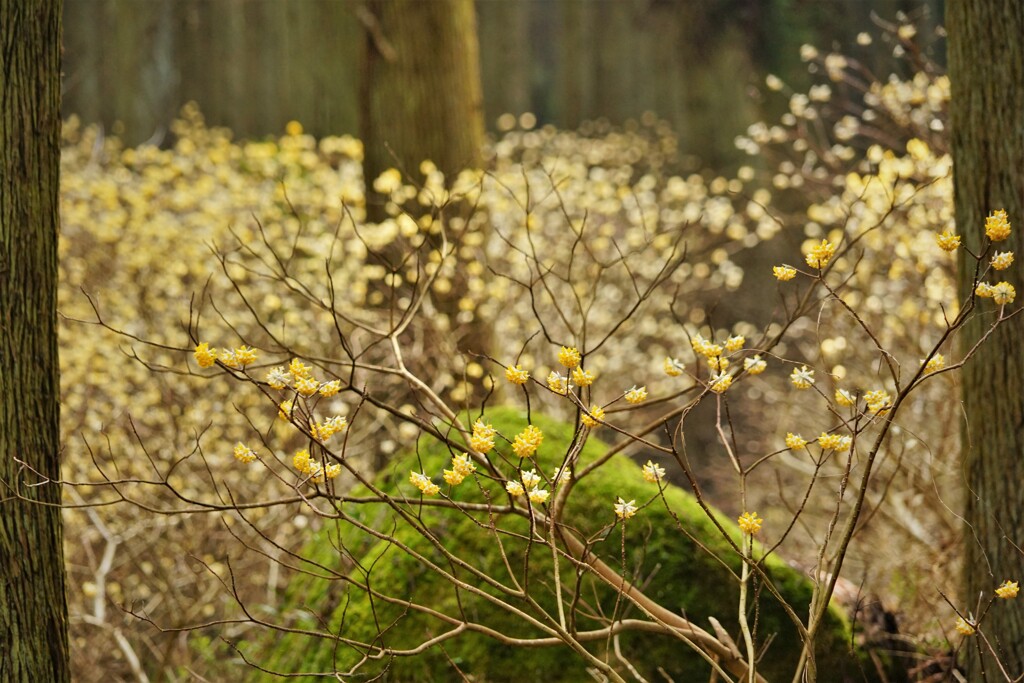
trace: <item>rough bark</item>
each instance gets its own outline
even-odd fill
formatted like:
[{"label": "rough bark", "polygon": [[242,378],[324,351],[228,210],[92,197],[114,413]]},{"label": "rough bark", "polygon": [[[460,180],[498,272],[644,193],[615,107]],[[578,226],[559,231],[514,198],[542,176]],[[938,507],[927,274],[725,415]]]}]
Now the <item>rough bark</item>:
[{"label": "rough bark", "polygon": [[58,211],[61,0],[6,0],[0,4],[0,82],[0,300],[0,681],[22,683],[70,681],[59,486],[45,481],[59,479],[59,376],[56,316]]},{"label": "rough bark", "polygon": [[368,188],[379,174],[392,166],[416,175],[421,161],[430,159],[447,177],[464,168],[480,166],[484,129],[476,17],[472,0],[371,0],[365,4],[366,46],[361,103],[361,134],[365,147],[364,170]]},{"label": "rough bark", "polygon": [[[1024,4],[1018,0],[951,0],[947,7],[950,76],[952,85],[951,119],[957,228],[972,249],[984,243],[984,217],[993,210],[1005,208],[1015,229],[1009,241],[997,244],[1000,251],[1013,250],[1020,261],[1024,251]],[[1021,493],[1024,466],[1024,315],[1008,320],[967,365],[963,374],[963,470],[968,490],[965,514],[966,523],[962,605],[973,612],[990,600],[994,589],[1004,580],[1024,580],[1024,556],[1016,546],[1024,548],[1024,498]],[[997,601],[987,612],[981,628],[999,652],[999,658],[1013,676],[1024,674],[1024,612],[1019,605]],[[991,301],[981,301],[980,312],[966,327],[960,339],[962,349],[971,348],[994,318]],[[968,643],[970,679],[982,680],[982,666],[990,679],[1001,678],[991,656],[978,657],[980,638]],[[960,261],[960,293],[967,297],[974,288],[975,263],[964,253]],[[1017,306],[1024,296],[1019,268],[1015,266],[989,281],[1006,279],[1018,289]]]}]

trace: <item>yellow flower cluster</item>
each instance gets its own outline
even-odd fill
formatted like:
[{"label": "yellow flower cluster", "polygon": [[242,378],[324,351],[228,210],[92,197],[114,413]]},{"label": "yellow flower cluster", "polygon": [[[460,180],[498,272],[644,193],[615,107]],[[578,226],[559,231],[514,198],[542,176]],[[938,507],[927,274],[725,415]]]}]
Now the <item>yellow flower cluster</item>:
[{"label": "yellow flower cluster", "polygon": [[836,389],[834,396],[835,402],[839,405],[845,407],[851,407],[857,402],[853,394],[847,390],[843,389]]},{"label": "yellow flower cluster", "polygon": [[732,335],[726,341],[724,347],[727,352],[735,352],[743,348],[746,339],[741,335]]},{"label": "yellow flower cluster", "polygon": [[758,375],[764,372],[767,368],[767,364],[765,360],[763,360],[759,354],[755,354],[754,356],[744,359],[743,367],[746,372],[751,375]]},{"label": "yellow flower cluster", "polygon": [[812,247],[809,252],[805,255],[805,260],[808,266],[815,268],[822,269],[826,267],[833,257],[835,252],[835,246],[827,240],[823,239],[820,243]]},{"label": "yellow flower cluster", "polygon": [[936,236],[936,242],[940,249],[947,252],[953,252],[961,245],[961,238],[959,235],[947,230],[941,234]]},{"label": "yellow flower cluster", "polygon": [[485,454],[492,450],[495,446],[494,439],[496,431],[490,423],[486,423],[481,419],[477,419],[472,426],[472,434],[469,445],[472,449],[481,454]]},{"label": "yellow flower cluster", "polygon": [[790,380],[797,389],[804,390],[808,389],[815,384],[814,371],[803,365],[799,369],[795,368],[791,371]]},{"label": "yellow flower cluster", "polygon": [[794,279],[797,273],[796,269],[785,265],[773,266],[773,273],[777,280],[785,282]]},{"label": "yellow flower cluster", "polygon": [[1015,287],[1009,283],[1004,281],[991,286],[986,283],[980,283],[975,290],[975,294],[982,298],[992,298],[997,305],[1006,305],[1012,303],[1015,299]]},{"label": "yellow flower cluster", "polygon": [[540,429],[532,425],[528,425],[523,431],[516,435],[512,445],[513,450],[519,458],[523,458],[532,457],[543,441],[543,434]]},{"label": "yellow flower cluster", "polygon": [[517,385],[523,385],[529,380],[529,372],[522,369],[520,365],[519,365],[505,367],[505,378],[511,383]]},{"label": "yellow flower cluster", "polygon": [[467,454],[464,453],[453,456],[451,469],[445,469],[443,473],[444,480],[449,484],[453,486],[461,484],[464,479],[471,474],[476,471],[476,467]]},{"label": "yellow flower cluster", "polygon": [[563,395],[567,394],[568,390],[568,378],[555,371],[551,371],[546,378],[546,382],[549,389],[556,394]]},{"label": "yellow flower cluster", "polygon": [[581,387],[591,386],[595,379],[595,374],[588,370],[585,370],[581,367],[576,367],[572,372],[572,379],[574,384]]},{"label": "yellow flower cluster", "polygon": [[576,347],[568,347],[562,346],[558,354],[558,362],[565,367],[569,369],[577,367],[581,361],[581,355],[579,351]]},{"label": "yellow flower cluster", "polygon": [[589,428],[595,428],[601,424],[605,416],[605,412],[601,406],[595,404],[590,407],[589,414],[586,412],[581,413],[581,421],[583,425]]},{"label": "yellow flower cluster", "polygon": [[233,454],[236,459],[241,462],[247,464],[253,462],[257,458],[256,453],[244,444],[240,442],[235,445]]},{"label": "yellow flower cluster", "polygon": [[666,472],[664,468],[648,460],[646,464],[642,466],[642,472],[644,480],[649,483],[657,483],[662,480],[663,480]]},{"label": "yellow flower cluster", "polygon": [[891,405],[891,396],[884,390],[877,390],[869,391],[864,394],[864,399],[870,412],[875,414],[884,413]]},{"label": "yellow flower cluster", "polygon": [[255,362],[257,358],[257,351],[250,347],[242,345],[234,349],[210,349],[208,343],[204,342],[197,345],[194,351],[194,356],[198,365],[202,368],[212,367],[218,359],[227,367],[234,369],[242,368]]},{"label": "yellow flower cluster", "polygon": [[955,627],[958,632],[963,635],[968,636],[972,635],[976,632],[973,624],[962,617],[958,617]]},{"label": "yellow flower cluster", "polygon": [[624,397],[627,403],[634,405],[639,404],[646,400],[648,396],[648,394],[646,386],[636,387],[635,385],[624,393]]},{"label": "yellow flower cluster", "polygon": [[1005,240],[1011,233],[1011,228],[1006,211],[1001,209],[992,212],[985,220],[985,234],[992,242]]},{"label": "yellow flower cluster", "polygon": [[764,520],[758,517],[757,512],[744,512],[737,520],[740,528],[744,534],[752,536],[756,535],[761,529]]},{"label": "yellow flower cluster", "polygon": [[625,501],[623,498],[619,497],[614,507],[614,512],[619,519],[625,520],[634,516],[637,511],[637,507],[635,504],[635,500]]},{"label": "yellow flower cluster", "polygon": [[938,371],[944,368],[946,364],[945,357],[941,354],[936,354],[926,362],[924,370],[925,374],[930,374]]},{"label": "yellow flower cluster", "polygon": [[321,423],[313,422],[310,429],[311,436],[322,443],[326,443],[332,436],[345,430],[348,425],[346,418],[338,416],[334,416]]},{"label": "yellow flower cluster", "polygon": [[727,373],[719,373],[711,377],[709,385],[710,390],[718,394],[722,394],[731,386],[733,379],[731,375]]},{"label": "yellow flower cluster", "polygon": [[993,256],[990,262],[993,269],[999,271],[1005,270],[1011,266],[1014,260],[1014,254],[1011,250],[1006,252],[996,252]]},{"label": "yellow flower cluster", "polygon": [[533,469],[526,471],[520,471],[520,481],[512,480],[507,481],[505,487],[507,492],[514,497],[518,497],[526,494],[532,504],[541,504],[546,503],[550,496],[550,492],[545,489],[539,488],[542,479]]},{"label": "yellow flower cluster", "polygon": [[843,452],[849,450],[852,444],[852,437],[836,434],[823,432],[817,439],[817,444],[824,450],[833,450],[837,452]]},{"label": "yellow flower cluster", "polygon": [[685,367],[682,362],[677,359],[669,357],[666,357],[664,363],[664,370],[665,374],[671,377],[676,377],[680,375],[685,371]]},{"label": "yellow flower cluster", "polygon": [[299,472],[308,476],[313,483],[322,483],[327,479],[332,479],[338,476],[341,471],[341,466],[333,463],[325,466],[321,463],[314,460],[307,449],[300,449],[293,457],[293,465]]},{"label": "yellow flower cluster", "polygon": [[800,450],[806,448],[807,441],[798,434],[790,433],[786,433],[785,442],[787,448],[794,450]]},{"label": "yellow flower cluster", "polygon": [[1006,580],[995,591],[998,598],[1005,599],[1009,599],[1016,598],[1019,592],[1019,582]]},{"label": "yellow flower cluster", "polygon": [[425,473],[412,471],[410,473],[410,482],[426,496],[431,496],[435,495],[440,491],[440,487],[432,481]]}]

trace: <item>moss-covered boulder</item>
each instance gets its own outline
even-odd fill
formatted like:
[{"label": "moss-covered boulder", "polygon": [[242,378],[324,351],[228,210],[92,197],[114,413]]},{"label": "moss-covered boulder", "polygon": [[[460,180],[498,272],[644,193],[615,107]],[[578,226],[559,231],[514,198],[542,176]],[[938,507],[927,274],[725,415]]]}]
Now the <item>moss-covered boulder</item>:
[{"label": "moss-covered boulder", "polygon": [[[396,543],[385,542],[345,521],[326,525],[306,548],[308,574],[296,573],[273,620],[307,633],[278,633],[260,642],[242,644],[241,649],[265,668],[282,673],[350,671],[364,655],[346,641],[371,642],[396,650],[409,650],[456,627],[399,603],[368,598],[364,590],[347,582],[340,574],[381,594],[423,605],[459,621],[464,619],[513,638],[533,639],[547,635],[505,608],[457,586],[440,572],[483,590],[542,623],[558,622],[551,550],[542,544],[528,544],[529,521],[520,516],[409,506],[420,522],[448,551],[507,586],[527,586],[531,601],[508,596],[453,562],[387,506],[346,504],[343,509],[356,520],[390,534]],[[622,571],[656,601],[710,631],[709,617],[716,617],[740,644],[737,615],[740,563],[736,552],[687,491],[668,485],[662,500],[631,459],[617,455],[576,485],[567,508],[566,521],[592,542],[594,552]],[[362,663],[352,680],[380,679],[405,682],[461,680],[460,675],[472,681],[594,681],[584,658],[565,645],[523,649],[478,632],[464,631],[409,657],[391,657]],[[709,680],[710,666],[678,638],[634,630],[620,635],[620,653],[648,680],[664,680],[659,669],[676,681]],[[776,599],[757,587],[748,604],[759,647],[764,648],[758,670],[769,680],[790,680],[801,645],[796,629]],[[575,597],[577,631],[600,629],[611,618],[644,619],[644,615],[616,595],[615,590],[560,560],[563,600]],[[851,652],[848,625],[834,612],[818,638],[817,657],[820,681],[865,680],[864,672]],[[450,466],[451,453],[441,444],[424,442],[379,476],[376,485],[393,494],[400,491],[414,502],[419,494],[408,482],[409,470],[424,470],[440,483],[441,468]],[[808,579],[771,556],[763,563],[774,584],[799,615],[805,615],[812,590]],[[545,434],[536,462],[549,477],[573,441],[572,427],[534,415],[533,421]],[[451,492],[458,501],[507,503],[501,482],[481,477],[469,478]],[[503,434],[513,436],[526,425],[526,414],[512,409],[490,410],[485,417]],[[618,497],[648,504],[624,524],[616,524],[613,505]],[[586,644],[588,650],[632,678],[612,653],[612,641],[603,639]],[[592,437],[581,454],[580,463],[593,462],[607,447]],[[433,570],[398,546],[404,546],[435,564]],[[737,541],[741,537],[733,522],[718,517]],[[515,463],[498,465],[505,477],[513,476]]]}]

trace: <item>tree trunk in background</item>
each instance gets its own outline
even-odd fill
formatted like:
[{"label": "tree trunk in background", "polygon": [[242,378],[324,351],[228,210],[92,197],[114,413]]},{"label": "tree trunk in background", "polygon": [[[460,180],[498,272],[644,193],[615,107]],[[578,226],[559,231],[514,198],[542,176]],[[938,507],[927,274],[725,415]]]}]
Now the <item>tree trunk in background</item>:
[{"label": "tree trunk in background", "polygon": [[[950,0],[946,18],[949,41],[949,68],[952,85],[951,117],[956,223],[966,245],[973,249],[984,243],[984,217],[992,210],[1006,208],[1014,230],[1009,240],[999,244],[999,250],[1013,250],[1020,260],[1024,253],[1024,5],[1020,0]],[[1003,580],[1024,580],[1024,556],[1014,545],[1024,547],[1024,503],[1021,492],[1024,472],[1024,318],[1019,315],[1007,321],[966,366],[963,373],[964,434],[963,469],[968,489],[966,514],[963,610],[976,611],[980,594],[985,605]],[[1014,677],[1024,672],[1024,608],[998,600],[987,613],[981,628],[1001,652],[1000,659]],[[962,350],[971,347],[993,320],[992,302],[981,300],[980,313],[970,321],[960,339]],[[960,268],[960,294],[966,298],[973,290],[974,261],[961,253]],[[1017,306],[1024,298],[1020,268],[1016,266],[989,281],[1008,280],[1018,289]],[[977,655],[977,642],[971,641],[970,680],[981,680],[981,664]],[[1002,679],[990,655],[982,661],[989,680]]]},{"label": "tree trunk in background", "polygon": [[364,173],[367,180],[368,212],[371,218],[380,218],[381,197],[371,201],[373,180],[388,168],[395,167],[418,178],[420,161],[430,159],[449,178],[463,168],[481,166],[484,128],[476,17],[472,0],[367,0],[363,14],[366,44],[361,100],[361,135],[365,146]]},{"label": "tree trunk in background", "polygon": [[4,0],[0,5],[0,93],[0,281],[0,681],[18,683],[61,683],[70,680],[59,485],[41,483],[60,478],[59,447],[59,374],[56,321],[60,106],[61,0]]}]

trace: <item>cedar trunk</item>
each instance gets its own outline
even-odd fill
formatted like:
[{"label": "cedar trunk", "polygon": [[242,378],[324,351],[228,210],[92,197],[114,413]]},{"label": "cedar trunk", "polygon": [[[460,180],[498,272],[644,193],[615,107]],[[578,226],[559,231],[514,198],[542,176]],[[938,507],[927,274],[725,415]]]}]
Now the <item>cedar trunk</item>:
[{"label": "cedar trunk", "polygon": [[372,181],[388,168],[395,167],[417,178],[420,161],[431,160],[449,178],[463,168],[480,168],[484,135],[479,50],[473,0],[370,0],[366,4],[366,50],[361,98],[361,133],[365,147],[364,166],[368,198],[372,194]]},{"label": "cedar trunk", "polygon": [[59,480],[59,378],[56,318],[58,212],[61,0],[5,0],[0,3],[0,93],[0,356],[0,681],[16,683],[63,682],[70,680],[59,485],[49,482]]},{"label": "cedar trunk", "polygon": [[[1014,251],[1019,264],[1024,253],[1024,46],[1024,4],[1017,0],[951,0],[948,6],[949,66],[952,88],[951,115],[956,223],[966,245],[974,249],[984,243],[984,217],[993,210],[1005,208],[1015,229],[1009,240],[997,244],[998,251]],[[963,471],[967,487],[963,593],[960,605],[976,614],[980,597],[982,608],[993,596],[993,590],[1004,580],[1024,580],[1024,499],[1021,487],[1024,482],[1024,315],[1007,320],[964,368],[962,385],[965,422],[963,437]],[[1013,677],[1024,673],[1024,611],[1019,604],[997,600],[987,612],[980,627],[999,654],[999,659]],[[991,654],[978,655],[985,642],[976,636],[967,643],[970,680],[1002,678]],[[994,318],[992,301],[979,299],[979,313],[968,324],[961,337],[961,349],[971,348]],[[964,253],[959,263],[961,297],[969,296],[975,285],[975,262]],[[985,278],[991,283],[1005,279],[1017,288],[1017,307],[1024,298],[1024,283],[1018,266]]]}]

